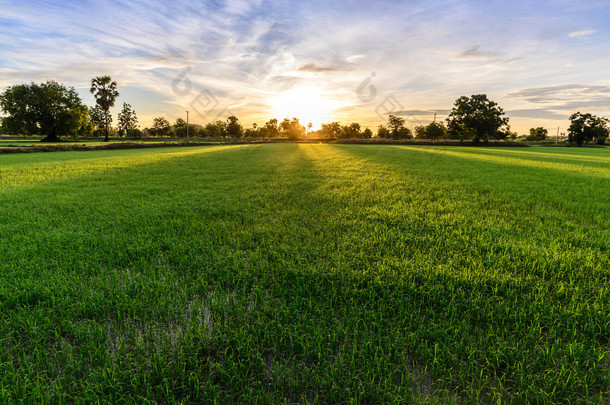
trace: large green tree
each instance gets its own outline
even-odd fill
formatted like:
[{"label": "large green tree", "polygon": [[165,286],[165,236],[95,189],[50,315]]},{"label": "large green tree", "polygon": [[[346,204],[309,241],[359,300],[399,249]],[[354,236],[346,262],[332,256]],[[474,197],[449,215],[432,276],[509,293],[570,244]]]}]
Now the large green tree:
[{"label": "large green tree", "polygon": [[[282,134],[291,140],[295,140],[304,136],[306,131],[305,126],[301,125],[299,119],[295,117],[291,119],[285,118],[279,125]],[[339,128],[340,131],[340,125]]]},{"label": "large green tree", "polygon": [[342,127],[342,130],[340,136],[342,138],[348,139],[361,138],[362,132],[361,125],[358,123],[351,123],[350,125],[346,125]]},{"label": "large green tree", "polygon": [[99,76],[92,79],[91,84],[90,92],[95,96],[96,102],[104,112],[105,118],[105,137],[104,141],[108,142],[109,132],[109,127],[108,116],[110,107],[113,107],[116,100],[119,94],[116,81],[112,81],[111,76]]},{"label": "large green tree", "polygon": [[37,135],[47,135],[42,141],[58,141],[60,135],[78,135],[87,132],[89,125],[89,113],[87,107],[82,102],[77,92],[72,87],[68,88],[63,85],[51,80],[40,84],[33,83],[10,86],[0,95],[0,108],[6,115],[2,123],[4,132],[14,134]]},{"label": "large green tree", "polygon": [[320,132],[321,132],[323,136],[327,138],[332,140],[338,138],[342,132],[342,128],[339,122],[333,122],[326,124],[327,123],[322,123]]},{"label": "large green tree", "polygon": [[171,127],[169,122],[166,118],[162,117],[155,117],[153,120],[153,127],[155,134],[159,136],[163,136],[167,135],[170,131]]},{"label": "large green tree", "polygon": [[226,129],[227,125],[225,121],[218,120],[213,123],[209,123],[205,125],[204,132],[206,137],[217,138],[221,138],[227,135]]},{"label": "large green tree", "polygon": [[568,130],[568,138],[569,142],[574,143],[581,147],[584,142],[594,141],[599,144],[604,144],[607,139],[609,134],[608,125],[608,119],[604,117],[600,117],[587,113],[582,113],[578,112],[571,115],[570,118],[571,123]]},{"label": "large green tree", "polygon": [[377,138],[383,139],[390,138],[391,136],[390,130],[385,126],[383,125],[379,125],[377,132]]},{"label": "large green tree", "polygon": [[[89,108],[89,112],[90,122],[94,128],[94,132],[95,136],[99,136],[105,128],[106,122],[106,118],[104,112],[99,105],[96,104],[95,106]],[[112,124],[112,116],[108,114],[107,118],[110,125]]]},{"label": "large green tree", "polygon": [[548,135],[548,130],[542,127],[538,127],[534,128],[530,128],[529,132],[531,133],[526,137],[527,142],[528,141],[541,141],[547,139]]},{"label": "large green tree", "polygon": [[236,116],[228,116],[227,121],[226,130],[227,136],[234,138],[239,138],[243,136],[243,128],[238,119]]},{"label": "large green tree", "polygon": [[390,132],[390,137],[396,139],[407,139],[412,138],[411,130],[405,127],[405,119],[394,115],[389,115],[387,123],[387,126]]},{"label": "large green tree", "polygon": [[484,140],[491,138],[501,138],[505,137],[505,129],[508,125],[508,118],[503,116],[505,111],[493,101],[489,100],[485,94],[477,94],[470,97],[463,96],[456,100],[452,111],[447,119],[449,136],[453,138],[466,139],[471,139],[475,141]]},{"label": "large green tree", "polygon": [[135,130],[138,125],[138,121],[136,113],[132,108],[130,104],[124,103],[122,110],[118,115],[118,126],[120,131],[122,131],[126,136],[130,130]]},{"label": "large green tree", "polygon": [[262,137],[275,138],[279,136],[278,120],[274,118],[265,123],[263,127],[260,130],[260,134]]},{"label": "large green tree", "polygon": [[430,139],[432,140],[443,139],[447,137],[447,129],[442,123],[438,122],[433,122],[425,126],[418,126],[415,128],[416,138],[421,139]]}]

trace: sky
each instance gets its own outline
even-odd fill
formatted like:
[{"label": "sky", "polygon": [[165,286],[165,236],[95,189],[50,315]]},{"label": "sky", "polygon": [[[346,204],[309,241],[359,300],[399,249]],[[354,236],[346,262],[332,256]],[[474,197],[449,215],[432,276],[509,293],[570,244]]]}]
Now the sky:
[{"label": "sky", "polygon": [[271,118],[298,117],[304,125],[311,121],[315,129],[322,122],[360,123],[375,130],[391,114],[404,117],[409,127],[445,119],[457,97],[483,93],[503,107],[513,130],[525,135],[530,127],[546,127],[551,135],[567,130],[569,115],[580,110],[610,117],[610,1],[543,0],[539,1],[420,0],[394,1],[357,0],[345,1],[270,1],[260,0],[172,1],[140,0],[92,1],[0,0],[0,91],[14,84],[54,80],[77,89],[87,106],[95,105],[89,90],[92,77],[109,75],[117,82],[120,95],[112,112],[116,115],[125,101],[137,112],[141,128],[151,126],[153,118],[161,115],[172,122],[189,114],[190,123],[203,124],[235,114],[243,125],[263,124]]}]

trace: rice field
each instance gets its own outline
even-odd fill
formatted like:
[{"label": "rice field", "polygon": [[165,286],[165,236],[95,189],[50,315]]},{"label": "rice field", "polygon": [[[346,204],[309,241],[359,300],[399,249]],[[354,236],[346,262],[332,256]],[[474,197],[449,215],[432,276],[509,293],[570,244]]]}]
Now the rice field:
[{"label": "rice field", "polygon": [[35,153],[0,155],[0,403],[494,403],[610,403],[610,153],[607,149],[530,147],[514,149],[379,145],[267,144],[121,150]]}]

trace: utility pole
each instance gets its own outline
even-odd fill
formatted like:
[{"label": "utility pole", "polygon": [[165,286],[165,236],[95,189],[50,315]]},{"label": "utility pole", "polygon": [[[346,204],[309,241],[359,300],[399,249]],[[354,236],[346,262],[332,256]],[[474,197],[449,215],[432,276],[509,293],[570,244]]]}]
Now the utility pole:
[{"label": "utility pole", "polygon": [[558,144],[559,133],[560,127],[558,126],[556,138],[556,144]]},{"label": "utility pole", "polygon": [[186,131],[186,137],[188,141],[189,135],[189,112],[190,111],[186,110],[187,117],[186,124],[187,122]]},{"label": "utility pole", "polygon": [[437,113],[434,113],[434,117],[433,122],[434,124],[436,120]]}]

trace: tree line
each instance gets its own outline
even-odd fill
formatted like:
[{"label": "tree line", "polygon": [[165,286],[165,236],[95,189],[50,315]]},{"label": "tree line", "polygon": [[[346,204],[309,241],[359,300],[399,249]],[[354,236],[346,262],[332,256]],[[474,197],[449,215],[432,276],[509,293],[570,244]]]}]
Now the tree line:
[{"label": "tree line", "polygon": [[[413,131],[405,126],[404,118],[390,114],[385,124],[379,125],[375,133],[355,122],[345,125],[338,122],[324,123],[319,130],[312,130],[312,124],[302,125],[298,118],[271,119],[261,126],[253,124],[251,128],[244,128],[236,116],[229,116],[226,121],[218,120],[204,125],[188,124],[180,117],[172,124],[164,117],[154,118],[152,127],[139,130],[137,115],[129,103],[124,103],[121,111],[117,116],[117,129],[112,129],[112,117],[109,110],[115,103],[119,95],[116,82],[109,76],[98,76],[91,80],[90,92],[95,96],[96,104],[90,107],[85,106],[75,89],[52,80],[40,84],[34,83],[9,86],[0,96],[0,108],[5,116],[1,118],[0,131],[9,134],[46,136],[42,141],[58,141],[61,135],[77,137],[103,136],[106,142],[111,134],[133,138],[145,137],[187,137],[236,138],[284,138],[295,140],[305,137],[327,139],[368,139],[376,137],[383,139],[426,139],[435,140],[448,139],[480,141],[514,139],[518,136],[510,130],[509,119],[497,103],[488,99],[484,93],[458,98],[445,122],[434,122],[415,127]],[[587,142],[605,143],[609,134],[607,118],[578,112],[571,115],[567,140],[580,146]],[[525,140],[540,141],[548,138],[548,131],[542,127],[532,128]]]}]

